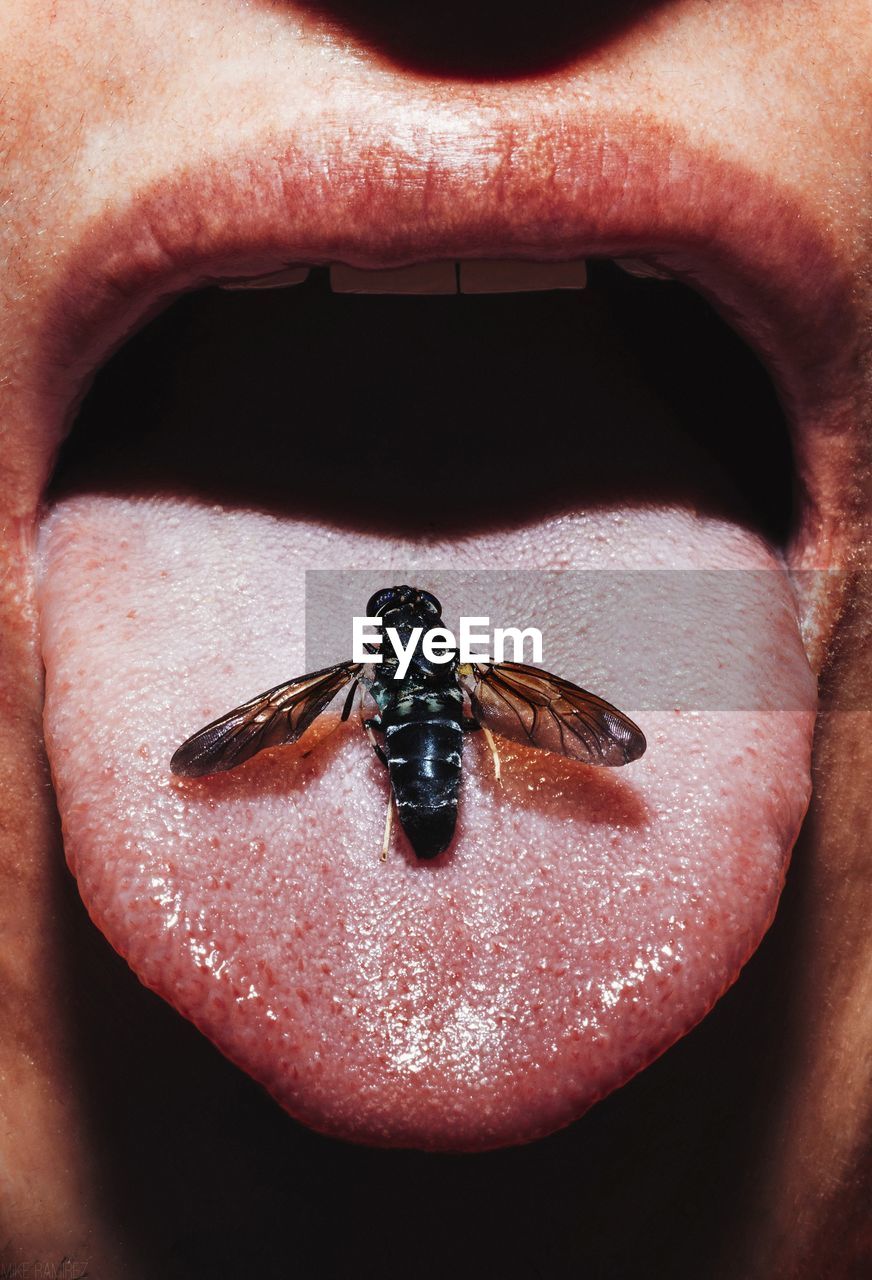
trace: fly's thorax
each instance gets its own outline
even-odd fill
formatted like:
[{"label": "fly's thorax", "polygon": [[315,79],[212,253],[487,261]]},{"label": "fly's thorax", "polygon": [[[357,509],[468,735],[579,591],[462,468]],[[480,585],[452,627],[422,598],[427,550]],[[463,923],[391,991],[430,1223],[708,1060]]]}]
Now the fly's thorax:
[{"label": "fly's thorax", "polygon": [[388,651],[393,654],[393,647],[387,636],[388,631],[394,631],[402,646],[403,650],[407,651],[413,635],[417,630],[418,636],[414,648],[416,654],[420,653],[424,636],[430,631],[443,625],[441,616],[410,608],[403,608],[389,611],[382,618],[382,652]]},{"label": "fly's thorax", "polygon": [[[404,675],[399,675],[401,661],[388,639],[384,639],[381,646],[381,662],[376,665],[373,686],[373,694],[379,702],[378,689],[382,687],[389,693],[413,688],[439,689],[457,686],[458,655],[454,653],[447,660],[436,662],[426,657],[422,650],[423,637],[419,637],[411,654],[404,662]],[[399,638],[406,652],[412,635],[411,630],[407,633],[399,632]]]},{"label": "fly's thorax", "polygon": [[412,682],[406,679],[389,695],[382,709],[382,726],[421,722],[441,719],[460,723],[463,718],[463,695],[456,682],[438,687]]},{"label": "fly's thorax", "polygon": [[447,688],[457,685],[458,656],[454,654],[446,661],[434,662],[424,655],[419,645],[415,652],[404,679],[425,688]]}]

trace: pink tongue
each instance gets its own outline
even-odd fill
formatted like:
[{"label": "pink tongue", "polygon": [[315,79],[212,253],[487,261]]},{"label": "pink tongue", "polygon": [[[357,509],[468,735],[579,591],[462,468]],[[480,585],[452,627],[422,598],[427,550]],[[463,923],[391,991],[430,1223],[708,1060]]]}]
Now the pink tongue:
[{"label": "pink tongue", "polygon": [[[584,513],[428,551],[297,522],[177,501],[88,496],[61,502],[44,526],[41,604],[47,685],[46,729],[70,864],[93,919],[134,970],[299,1118],[318,1129],[361,1142],[470,1150],[528,1140],[569,1122],[692,1028],[735,977],[770,922],[807,797],[814,693],[784,578],[777,572],[696,574],[686,609],[663,609],[650,589],[625,610],[613,598],[616,574],[590,574],[583,616],[571,590],[549,586],[540,604],[516,600],[515,621],[544,622],[547,667],[615,700],[626,686],[639,691],[640,705],[621,705],[648,734],[647,756],[625,770],[605,772],[504,743],[502,789],[495,783],[485,744],[468,740],[457,843],[435,864],[419,864],[398,836],[384,865],[379,859],[387,793],[384,773],[356,723],[328,739],[269,752],[232,774],[189,782],[170,776],[168,759],[182,738],[216,715],[304,669],[304,570],[366,567],[371,591],[394,581],[397,567],[435,593],[450,576],[434,568],[777,569],[757,539],[731,525],[673,510]],[[663,670],[679,671],[679,705],[663,702]],[[735,705],[715,694],[727,670]],[[337,635],[337,661],[349,646],[344,630]]]}]

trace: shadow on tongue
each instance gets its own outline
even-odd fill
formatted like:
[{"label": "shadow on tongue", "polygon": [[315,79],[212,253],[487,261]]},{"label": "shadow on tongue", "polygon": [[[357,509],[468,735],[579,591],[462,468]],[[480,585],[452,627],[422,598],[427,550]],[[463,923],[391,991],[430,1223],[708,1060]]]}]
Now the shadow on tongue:
[{"label": "shadow on tongue", "polygon": [[[217,505],[209,493],[148,494],[140,480],[166,490],[185,413],[167,410],[147,441],[101,477],[84,468],[65,487],[42,527],[41,629],[46,675],[46,735],[70,865],[93,920],[137,973],[298,1118],[321,1131],[363,1143],[471,1150],[527,1141],[567,1123],[648,1063],[703,1017],[755,948],[772,917],[807,799],[814,694],[787,583],[768,547],[700,495],[716,488],[707,465],[663,430],[652,444],[634,392],[620,433],[599,433],[616,458],[645,451],[660,460],[651,502],[624,506],[602,499],[504,517],[500,527],[456,529],[444,541],[290,512]],[[387,863],[379,860],[388,791],[385,773],[354,720],[327,736],[328,716],[300,744],[264,753],[234,772],[200,779],[175,779],[167,767],[174,748],[193,730],[242,701],[305,670],[306,570],[357,571],[358,609],[377,588],[403,579],[439,595],[449,627],[460,611],[543,628],[546,667],[612,700],[643,726],[647,755],[623,770],[600,770],[502,741],[502,786],[479,734],[467,739],[456,837],[443,857],[420,861],[396,828]],[[327,580],[324,608],[335,620],[335,661],[349,656],[350,627]],[[695,496],[661,494],[680,457],[682,475],[696,468]],[[491,444],[474,436],[458,467],[479,468]],[[201,439],[221,420],[218,377],[213,416],[202,413]],[[363,491],[376,503],[382,491],[364,463]],[[421,494],[438,535],[438,495]],[[247,433],[251,453],[264,449],[255,425]],[[569,451],[563,469],[581,475]]]}]

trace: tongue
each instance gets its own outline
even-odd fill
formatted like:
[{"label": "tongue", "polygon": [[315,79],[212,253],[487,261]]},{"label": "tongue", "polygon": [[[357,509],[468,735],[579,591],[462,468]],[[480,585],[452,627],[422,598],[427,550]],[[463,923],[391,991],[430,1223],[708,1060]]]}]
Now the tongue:
[{"label": "tongue", "polygon": [[[295,1116],[322,1131],[361,1142],[466,1151],[529,1140],[567,1123],[644,1066],[699,1021],[736,975],[769,925],[807,799],[814,693],[786,581],[760,538],[719,517],[665,502],[623,508],[602,501],[436,542],[178,498],[101,491],[81,485],[55,505],[43,528],[41,602],[47,738],[69,861],[93,920],[141,978],[185,1015]],[[644,758],[620,771],[598,770],[501,740],[502,787],[478,735],[467,740],[457,839],[439,860],[422,864],[396,835],[387,862],[379,860],[387,796],[385,773],[353,720],[322,742],[321,721],[301,743],[264,754],[230,774],[188,781],[170,775],[169,756],[190,732],[238,703],[306,669],[304,600],[307,569],[361,570],[358,613],[371,592],[402,578],[445,597],[448,626],[455,570],[484,567],[499,572],[465,612],[487,614],[509,590],[513,623],[543,627],[547,667],[604,695],[641,723],[650,745]],[[349,657],[350,620],[346,619],[325,662]],[[472,442],[470,466],[491,446]],[[665,568],[713,572],[656,575]]]},{"label": "tongue", "polygon": [[[385,566],[371,584],[391,580],[401,549],[301,524],[171,502],[101,497],[63,502],[47,523],[42,595],[47,735],[70,864],[96,923],[144,981],[177,1007],[296,1116],[333,1134],[371,1142],[468,1149],[529,1139],[566,1123],[645,1064],[698,1021],[735,976],[769,924],[807,797],[812,689],[787,593],[776,572],[695,575],[694,610],[666,623],[649,608],[617,616],[597,592],[614,590],[613,574],[593,574],[585,606],[611,620],[583,645],[594,657],[584,669],[578,651],[579,619],[571,591],[545,602],[550,665],[607,693],[621,685],[625,663],[647,703],[663,707],[657,669],[694,636],[682,675],[695,709],[728,667],[753,710],[626,710],[644,723],[649,753],[619,776],[516,747],[504,748],[502,790],[494,784],[485,751],[468,749],[458,839],[438,864],[421,864],[396,845],[385,865],[378,858],[387,792],[380,768],[356,725],[307,754],[305,742],[259,758],[237,773],[186,784],[168,774],[169,755],[191,730],[258,691],[303,670],[303,578],[306,567]],[[668,512],[577,515],[538,529],[477,539],[459,548],[459,562],[533,568],[540,559],[611,567],[640,563],[774,569],[754,541],[731,528]],[[416,556],[421,585],[438,590],[440,553]]]}]

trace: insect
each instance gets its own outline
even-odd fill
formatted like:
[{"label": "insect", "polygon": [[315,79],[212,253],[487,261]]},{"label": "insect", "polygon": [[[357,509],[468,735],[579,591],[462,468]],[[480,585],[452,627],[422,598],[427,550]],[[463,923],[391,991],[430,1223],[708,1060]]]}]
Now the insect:
[{"label": "insect", "polygon": [[[455,651],[445,662],[431,662],[422,651],[421,633],[404,676],[399,677],[397,652],[368,645],[368,652],[380,652],[380,663],[347,661],[292,679],[251,699],[193,734],[174,752],[170,768],[175,774],[196,777],[234,768],[264,749],[297,741],[343,690],[347,690],[340,721],[348,720],[357,692],[374,702],[376,714],[362,720],[375,750],[388,772],[399,820],[418,858],[431,860],[449,847],[455,828],[464,734],[483,729],[493,753],[497,778],[500,764],[491,732],[593,765],[620,766],[638,759],[647,748],[643,732],[615,706],[557,676],[518,662],[461,664]],[[393,627],[407,650],[415,627],[424,632],[441,624],[442,605],[431,593],[401,584],[375,592],[367,607],[367,617],[382,618],[385,628]],[[389,806],[382,858],[387,855],[393,808]]]}]

